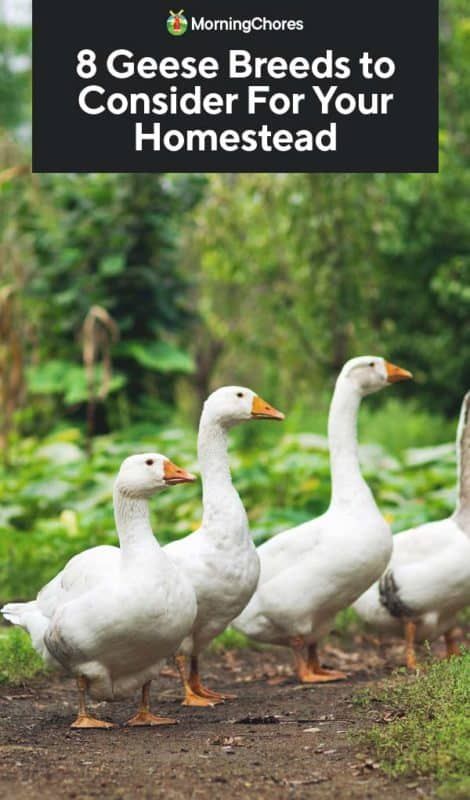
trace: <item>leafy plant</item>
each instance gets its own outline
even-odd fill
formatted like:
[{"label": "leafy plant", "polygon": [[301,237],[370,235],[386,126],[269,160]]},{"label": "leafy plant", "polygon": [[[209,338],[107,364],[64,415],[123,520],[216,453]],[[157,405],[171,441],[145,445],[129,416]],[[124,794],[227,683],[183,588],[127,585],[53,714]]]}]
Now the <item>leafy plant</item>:
[{"label": "leafy plant", "polygon": [[[42,365],[29,367],[27,374],[28,387],[32,396],[36,395],[41,396],[59,395],[63,398],[63,402],[67,406],[85,402],[88,398],[87,374],[83,366],[54,358]],[[108,386],[108,394],[115,392],[122,388],[126,382],[125,377],[121,374],[113,374]],[[94,368],[97,386],[103,382],[103,366],[98,366]]]},{"label": "leafy plant", "polygon": [[19,628],[0,630],[0,684],[4,683],[17,684],[29,679],[44,671],[44,666],[41,658],[32,648],[28,634]]},{"label": "leafy plant", "polygon": [[[13,442],[10,467],[0,466],[0,561],[6,568],[0,573],[0,599],[7,600],[28,599],[62,567],[70,557],[88,547],[105,543],[117,543],[112,506],[112,485],[121,461],[130,453],[157,450],[165,453],[197,473],[195,430],[184,425],[167,421],[165,425],[143,424],[113,435],[97,437],[91,455],[87,454],[83,431],[76,428],[63,428],[42,439],[27,437]],[[327,442],[323,435],[283,428],[260,423],[254,423],[235,429],[230,435],[231,461],[235,483],[247,508],[254,538],[257,544],[278,532],[322,513],[328,506],[330,494],[330,474]],[[447,515],[453,508],[455,496],[455,462],[454,445],[407,450],[392,457],[383,446],[366,444],[361,447],[361,459],[365,475],[372,487],[382,510],[396,531]],[[181,537],[199,526],[202,512],[200,484],[171,489],[159,495],[152,503],[156,511],[155,532],[162,543]],[[382,408],[377,411],[380,421],[378,426],[371,411],[367,419],[372,430],[386,430],[385,440],[391,437],[399,412],[391,405],[390,420],[386,420]],[[434,442],[436,423],[429,418],[429,441]],[[410,423],[411,441],[416,431]]]}]

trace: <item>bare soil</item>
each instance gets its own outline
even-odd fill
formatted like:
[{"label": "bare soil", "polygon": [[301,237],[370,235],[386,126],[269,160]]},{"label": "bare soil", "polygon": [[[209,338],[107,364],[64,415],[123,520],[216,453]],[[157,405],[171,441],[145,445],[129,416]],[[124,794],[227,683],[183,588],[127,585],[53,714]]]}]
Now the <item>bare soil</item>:
[{"label": "bare soil", "polygon": [[203,659],[204,677],[208,686],[237,693],[239,699],[207,709],[181,707],[179,685],[168,668],[153,688],[153,713],[178,718],[178,725],[153,728],[125,728],[122,724],[136,712],[137,703],[89,704],[94,714],[122,726],[111,730],[72,730],[68,727],[76,716],[77,698],[73,680],[56,677],[40,680],[23,687],[3,687],[0,693],[0,797],[12,800],[74,799],[137,800],[183,800],[218,798],[269,800],[341,800],[345,798],[392,800],[432,796],[432,786],[427,782],[392,781],[385,777],[368,753],[362,752],[351,734],[371,724],[387,724],[380,707],[360,707],[351,701],[357,691],[385,677],[397,663],[401,649],[388,649],[387,657],[372,644],[362,643],[361,648],[348,653],[331,646],[325,652],[325,664],[350,672],[349,680],[338,683],[299,687],[292,678],[288,654],[283,651],[239,651],[207,656]]}]

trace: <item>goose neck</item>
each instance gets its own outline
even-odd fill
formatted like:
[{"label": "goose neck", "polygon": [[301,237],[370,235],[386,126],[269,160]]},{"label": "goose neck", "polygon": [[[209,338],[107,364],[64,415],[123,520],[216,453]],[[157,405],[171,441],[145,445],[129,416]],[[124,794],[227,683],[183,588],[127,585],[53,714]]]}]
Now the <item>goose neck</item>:
[{"label": "goose neck", "polygon": [[214,537],[222,536],[225,541],[230,531],[230,542],[240,536],[244,542],[247,535],[248,527],[245,510],[238,494],[232,483],[228,454],[228,427],[213,419],[203,412],[199,429],[198,444],[198,456],[202,482],[203,500],[203,512],[202,527]]},{"label": "goose neck", "polygon": [[140,498],[136,498],[125,494],[119,488],[115,487],[114,492],[114,509],[116,526],[119,538],[121,551],[124,561],[132,560],[133,558],[159,549],[159,545],[153,534],[150,519],[148,500]]},{"label": "goose neck", "polygon": [[200,424],[198,438],[198,456],[204,495],[209,492],[213,495],[222,488],[232,487],[232,483],[228,455],[228,432],[227,427],[212,419],[207,413],[203,412]]},{"label": "goose neck", "polygon": [[347,379],[340,376],[337,381],[329,413],[328,429],[332,482],[332,504],[357,501],[358,496],[366,494],[370,498],[371,493],[361,474],[358,452],[357,431],[357,420],[361,397],[359,390]]}]

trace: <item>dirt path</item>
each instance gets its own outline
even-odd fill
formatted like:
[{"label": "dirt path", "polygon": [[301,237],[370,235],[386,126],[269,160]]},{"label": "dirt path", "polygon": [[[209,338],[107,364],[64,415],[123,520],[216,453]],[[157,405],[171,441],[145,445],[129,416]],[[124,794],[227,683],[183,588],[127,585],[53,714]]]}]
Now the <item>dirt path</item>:
[{"label": "dirt path", "polygon": [[[55,679],[19,689],[3,688],[0,694],[0,797],[12,800],[63,799],[148,800],[161,797],[170,800],[221,798],[268,800],[339,800],[350,798],[393,800],[431,796],[429,786],[388,780],[351,740],[350,734],[378,718],[378,711],[364,710],[350,701],[357,690],[384,676],[383,663],[380,658],[352,656],[347,666],[353,674],[348,682],[311,687],[299,687],[288,677],[288,662],[282,653],[236,653],[204,660],[207,684],[238,692],[239,699],[211,709],[180,708],[177,681],[165,676],[153,690],[153,712],[178,718],[179,725],[154,729],[127,729],[123,727],[108,731],[73,731],[68,728],[76,712],[76,695],[72,681]],[[96,705],[97,715],[122,723],[136,711],[135,703]],[[332,666],[346,666],[344,661],[332,647],[328,659]]]}]

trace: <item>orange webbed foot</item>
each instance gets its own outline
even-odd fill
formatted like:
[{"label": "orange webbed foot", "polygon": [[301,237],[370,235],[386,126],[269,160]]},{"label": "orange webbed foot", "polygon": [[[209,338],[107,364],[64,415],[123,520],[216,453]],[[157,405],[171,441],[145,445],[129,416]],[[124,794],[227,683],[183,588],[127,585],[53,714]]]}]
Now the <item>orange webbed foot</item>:
[{"label": "orange webbed foot", "polygon": [[299,675],[299,679],[302,683],[307,684],[322,683],[333,682],[342,680],[346,680],[348,676],[344,673],[337,671],[322,669],[321,671],[315,672],[307,670]]},{"label": "orange webbed foot", "polygon": [[157,716],[146,710],[139,710],[136,715],[126,722],[125,725],[129,727],[151,726],[170,725],[177,724],[177,720],[172,718]]},{"label": "orange webbed foot", "polygon": [[75,721],[70,727],[74,729],[109,729],[117,727],[115,724],[94,718],[88,715],[79,715]]},{"label": "orange webbed foot", "polygon": [[193,692],[199,696],[202,697],[215,700],[219,702],[222,702],[226,700],[233,700],[238,698],[236,694],[218,692],[207,688],[200,684],[192,687]]},{"label": "orange webbed foot", "polygon": [[187,690],[185,694],[185,698],[182,703],[182,705],[187,706],[208,707],[212,707],[223,702],[224,701],[212,698],[207,698],[198,694],[191,690]]}]

